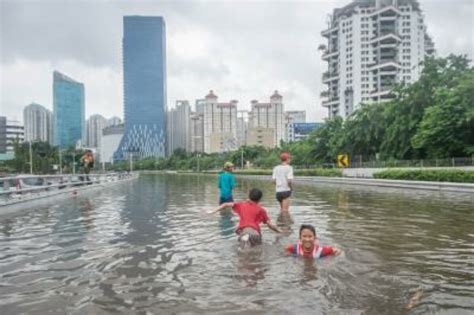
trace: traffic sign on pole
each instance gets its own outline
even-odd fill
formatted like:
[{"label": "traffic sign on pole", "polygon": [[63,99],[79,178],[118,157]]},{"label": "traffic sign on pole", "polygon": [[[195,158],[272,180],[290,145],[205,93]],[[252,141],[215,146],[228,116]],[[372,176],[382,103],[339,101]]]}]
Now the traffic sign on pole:
[{"label": "traffic sign on pole", "polygon": [[346,154],[341,154],[337,156],[337,164],[339,168],[349,167],[349,156]]}]

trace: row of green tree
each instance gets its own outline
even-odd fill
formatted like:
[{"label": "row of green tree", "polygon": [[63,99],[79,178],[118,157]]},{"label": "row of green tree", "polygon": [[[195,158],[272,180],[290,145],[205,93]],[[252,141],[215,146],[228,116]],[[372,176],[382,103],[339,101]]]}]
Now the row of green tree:
[{"label": "row of green tree", "polygon": [[30,173],[30,159],[32,162],[32,170],[34,174],[51,174],[58,173],[60,165],[61,165],[63,173],[72,173],[74,168],[78,173],[80,167],[79,163],[80,159],[84,153],[84,150],[77,150],[73,147],[66,149],[60,150],[56,147],[51,145],[47,142],[32,142],[30,151],[30,143],[26,142],[21,143],[17,140],[13,144],[14,148],[15,158],[12,160],[3,161],[0,165],[0,172],[9,173]]},{"label": "row of green tree", "polygon": [[394,89],[395,99],[387,103],[364,104],[344,121],[339,118],[328,120],[325,127],[312,135],[308,140],[308,144],[312,147],[311,154],[314,159],[328,161],[341,152],[348,153],[353,156],[360,155],[370,159],[377,156],[383,160],[429,159],[471,156],[474,152],[474,71],[467,57],[450,55],[446,58],[430,58],[426,60],[419,80],[412,84],[399,85]]},{"label": "row of green tree", "polygon": [[[454,157],[471,157],[474,153],[474,70],[466,56],[451,55],[445,58],[429,58],[425,60],[419,80],[412,84],[402,84],[395,87],[393,100],[385,103],[362,104],[353,114],[344,120],[339,117],[326,120],[325,125],[311,134],[305,140],[292,143],[282,143],[280,148],[271,149],[253,146],[243,146],[236,151],[218,154],[188,153],[178,148],[171,157],[136,161],[133,169],[149,169],[204,170],[221,168],[226,161],[231,161],[238,167],[249,162],[253,167],[270,168],[279,162],[278,157],[280,151],[289,151],[293,158],[292,164],[301,167],[334,163],[338,154],[348,154],[352,157],[362,157],[364,161],[379,159],[384,161],[418,159],[436,159]],[[59,165],[59,150],[45,143],[32,143],[34,173],[52,173],[54,164]],[[13,171],[29,173],[29,147],[27,143],[16,143],[15,148],[15,160],[7,162],[4,166]],[[63,164],[68,172],[72,170],[73,158],[77,162],[84,153],[70,148],[62,153]],[[130,167],[128,161],[113,165],[116,170],[124,170]]]},{"label": "row of green tree", "polygon": [[[335,162],[337,155],[345,153],[352,157],[362,157],[364,161],[379,159],[384,160],[436,159],[454,157],[471,157],[474,153],[474,70],[466,56],[451,55],[445,58],[426,58],[420,78],[414,84],[402,84],[395,87],[393,92],[394,96],[393,101],[382,103],[363,104],[350,116],[344,120],[339,117],[328,119],[323,127],[315,131],[306,139],[299,142],[283,144],[277,149],[243,146],[237,151],[219,154],[189,154],[178,148],[170,158],[146,159],[135,163],[136,169],[183,169],[203,170],[223,167],[224,161],[231,161],[238,166],[249,161],[254,167],[269,168],[277,164],[279,152],[285,150],[291,152],[293,159],[292,164],[303,167]],[[117,168],[127,168],[128,164],[117,164]]]}]

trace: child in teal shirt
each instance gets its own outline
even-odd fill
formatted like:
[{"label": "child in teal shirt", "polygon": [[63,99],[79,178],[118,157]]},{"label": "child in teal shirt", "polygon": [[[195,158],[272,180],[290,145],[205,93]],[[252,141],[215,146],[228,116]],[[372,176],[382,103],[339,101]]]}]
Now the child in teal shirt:
[{"label": "child in teal shirt", "polygon": [[235,176],[232,172],[234,165],[230,162],[226,162],[223,171],[219,173],[218,184],[218,188],[220,189],[220,193],[219,204],[221,204],[229,202],[233,202],[233,197],[232,192],[233,188],[237,186],[236,179],[235,181]]}]

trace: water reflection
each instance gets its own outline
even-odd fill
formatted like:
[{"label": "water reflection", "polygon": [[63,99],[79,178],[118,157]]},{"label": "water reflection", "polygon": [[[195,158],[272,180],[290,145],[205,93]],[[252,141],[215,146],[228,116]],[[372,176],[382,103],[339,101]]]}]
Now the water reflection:
[{"label": "water reflection", "polygon": [[287,236],[291,235],[293,231],[292,228],[294,222],[290,213],[291,212],[285,211],[280,211],[278,216],[277,219],[277,225],[282,232],[283,235]]},{"label": "water reflection", "polygon": [[303,262],[303,267],[304,265],[303,271],[301,277],[300,284],[314,287],[314,281],[318,280],[317,274],[318,270],[317,268],[317,264],[313,258],[309,257],[298,257],[299,260],[300,258]]},{"label": "water reflection", "polygon": [[245,282],[245,287],[255,287],[261,280],[265,279],[265,275],[266,267],[264,262],[262,258],[263,252],[262,246],[257,246],[249,250],[244,251],[238,255],[237,274],[241,276],[237,276]]},{"label": "water reflection", "polygon": [[221,231],[221,235],[224,236],[231,236],[235,234],[235,229],[236,223],[235,223],[233,218],[235,217],[230,209],[225,209],[225,210],[219,212],[219,227]]}]

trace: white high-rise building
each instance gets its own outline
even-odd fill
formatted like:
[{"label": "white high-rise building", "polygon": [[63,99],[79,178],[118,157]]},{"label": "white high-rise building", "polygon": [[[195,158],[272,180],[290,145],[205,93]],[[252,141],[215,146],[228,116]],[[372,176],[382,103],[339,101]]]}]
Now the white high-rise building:
[{"label": "white high-rise building", "polygon": [[191,151],[190,134],[190,119],[191,109],[188,101],[184,100],[176,100],[176,107],[168,112],[168,152],[170,156],[175,150],[179,148],[183,149],[187,151]]},{"label": "white high-rise building", "polygon": [[287,111],[285,112],[287,125],[288,124],[291,123],[306,123],[306,111],[302,110],[304,111]]},{"label": "white high-rise building", "polygon": [[238,148],[237,133],[237,100],[232,100],[228,103],[218,103],[218,98],[211,90],[205,99],[206,99],[204,110],[204,152],[209,153],[222,152],[234,150]]},{"label": "white high-rise building", "polygon": [[238,145],[239,147],[246,144],[246,140],[248,125],[248,111],[242,110],[238,110],[237,115],[238,115],[237,120],[237,137]]},{"label": "white high-rise building", "polygon": [[422,70],[420,64],[426,56],[434,53],[434,45],[427,33],[419,3],[415,0],[356,0],[342,8],[335,9],[329,20],[328,28],[321,33],[328,41],[328,45],[319,45],[323,53],[322,59],[328,62],[328,70],[323,73],[323,83],[329,87],[321,93],[322,105],[327,108],[329,118],[336,116],[347,117],[362,103],[383,102],[393,98],[392,90],[395,84],[403,81],[412,83],[418,79]]},{"label": "white high-rise building", "polygon": [[17,140],[20,143],[24,141],[24,128],[19,121],[15,120],[9,120],[4,116],[0,116],[0,154],[9,154],[9,158],[14,158],[14,144]]},{"label": "white high-rise building", "polygon": [[204,114],[193,112],[190,116],[190,137],[191,147],[190,152],[204,152]]},{"label": "white high-rise building", "polygon": [[195,109],[197,113],[199,113],[204,114],[206,103],[206,99],[197,99],[195,102]]},{"label": "white high-rise building", "polygon": [[[285,130],[286,123],[285,121],[284,106],[282,102],[282,96],[278,94],[277,90],[270,98],[270,103],[260,103],[256,100],[251,101],[251,110],[249,114],[248,134],[247,141],[251,146],[255,144],[270,147],[275,147],[279,146],[281,140],[285,140],[286,131]],[[257,141],[259,137],[267,139],[272,139],[270,144],[266,141]],[[267,137],[270,132],[274,133],[271,137]],[[265,133],[265,137],[264,137],[258,133]],[[254,134],[257,138],[257,139],[253,139]],[[259,131],[255,132],[257,128]]]},{"label": "white high-rise building", "polygon": [[204,152],[204,115],[206,103],[206,99],[197,99],[195,102],[195,112],[191,112],[190,117],[190,152]]},{"label": "white high-rise building", "polygon": [[287,111],[285,112],[286,126],[286,140],[287,142],[294,141],[293,133],[294,127],[293,129],[293,124],[300,123],[306,123],[306,111]]},{"label": "white high-rise building", "polygon": [[90,116],[86,123],[87,127],[87,141],[86,145],[89,147],[95,148],[99,148],[100,147],[100,143],[102,136],[102,130],[108,125],[108,121],[103,116],[98,114],[95,114]]},{"label": "white high-rise building", "polygon": [[106,127],[102,129],[102,135],[100,143],[98,159],[100,163],[114,163],[113,157],[114,153],[119,146],[121,140],[124,133],[124,126],[120,124],[118,125],[113,125]]},{"label": "white high-rise building", "polygon": [[25,106],[23,111],[24,131],[24,135],[25,141],[40,141],[47,142],[52,144],[53,140],[53,119],[52,112],[43,106],[35,103],[31,103],[30,105]]}]

